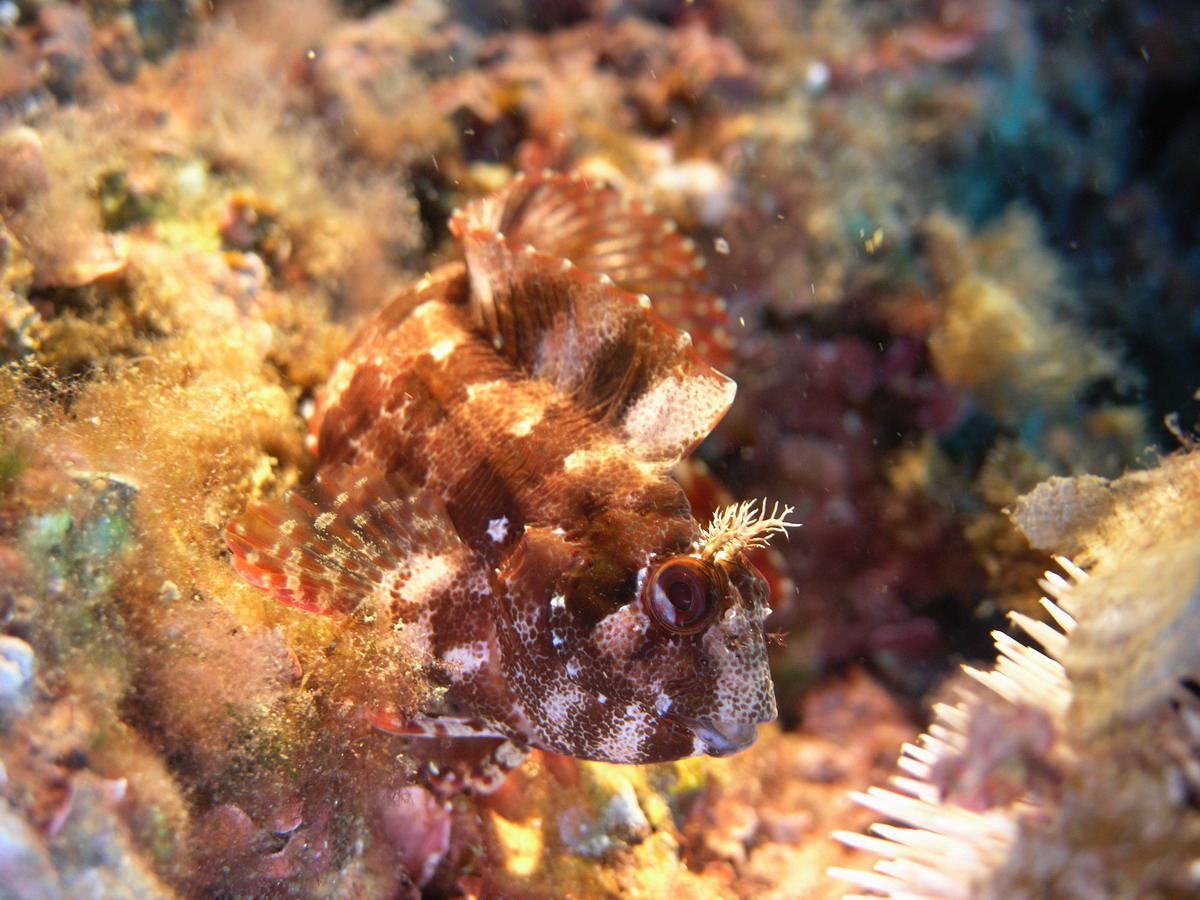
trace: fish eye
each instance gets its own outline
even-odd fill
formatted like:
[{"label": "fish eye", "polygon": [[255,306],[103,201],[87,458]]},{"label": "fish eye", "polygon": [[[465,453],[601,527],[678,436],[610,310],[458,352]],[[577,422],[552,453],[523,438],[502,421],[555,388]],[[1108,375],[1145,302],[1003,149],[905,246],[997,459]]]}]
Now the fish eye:
[{"label": "fish eye", "polygon": [[718,587],[716,574],[708,564],[689,556],[679,556],[667,560],[657,568],[648,580],[645,595],[645,602],[649,613],[654,621],[669,631],[681,634],[695,633],[710,622],[717,609]]}]

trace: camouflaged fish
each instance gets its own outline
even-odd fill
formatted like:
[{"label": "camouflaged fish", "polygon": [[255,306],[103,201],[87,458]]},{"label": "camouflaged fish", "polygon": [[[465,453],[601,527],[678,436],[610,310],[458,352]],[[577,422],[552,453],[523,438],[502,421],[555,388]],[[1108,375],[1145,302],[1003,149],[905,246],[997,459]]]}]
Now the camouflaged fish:
[{"label": "camouflaged fish", "polygon": [[669,222],[575,176],[520,176],[495,195],[475,201],[454,215],[450,226],[466,257],[421,279],[368,321],[339,361],[313,415],[320,474],[311,486],[250,510],[226,528],[234,564],[247,580],[291,604],[325,614],[346,614],[368,602],[427,652],[432,680],[447,687],[451,707],[410,718],[373,718],[385,730],[415,736],[503,738],[508,765],[530,746],[585,759],[640,763],[731,753],[752,743],[757,725],[777,716],[761,626],[768,609],[766,584],[743,553],[789,525],[785,516],[746,503],[721,510],[705,528],[693,518],[683,490],[668,474],[712,428],[731,403],[736,386],[702,360],[686,334],[671,328],[650,307],[652,295],[715,344],[720,302],[701,290],[702,262]]}]

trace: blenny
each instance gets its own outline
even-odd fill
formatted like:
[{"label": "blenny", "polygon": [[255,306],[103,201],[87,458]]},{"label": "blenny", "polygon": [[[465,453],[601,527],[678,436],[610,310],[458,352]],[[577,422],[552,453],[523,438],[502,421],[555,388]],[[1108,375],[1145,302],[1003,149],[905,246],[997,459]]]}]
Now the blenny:
[{"label": "blenny", "polygon": [[409,287],[365,324],[338,362],[313,414],[319,473],[312,485],[254,506],[225,529],[234,564],[246,579],[286,602],[315,612],[340,616],[367,608],[400,627],[428,661],[429,679],[447,688],[444,706],[409,717],[374,716],[382,729],[415,736],[505,739],[497,758],[510,765],[530,746],[590,760],[637,763],[733,753],[754,741],[756,726],[777,716],[761,624],[769,611],[766,584],[744,553],[789,526],[787,510],[746,503],[725,508],[701,528],[671,470],[706,436],[734,399],[735,384],[703,360],[687,335],[659,318],[650,301],[705,337],[710,354],[719,352],[720,301],[702,289],[702,262],[674,226],[607,187],[594,187],[575,175],[519,176],[496,194],[471,202],[450,219],[466,260],[446,265]]}]

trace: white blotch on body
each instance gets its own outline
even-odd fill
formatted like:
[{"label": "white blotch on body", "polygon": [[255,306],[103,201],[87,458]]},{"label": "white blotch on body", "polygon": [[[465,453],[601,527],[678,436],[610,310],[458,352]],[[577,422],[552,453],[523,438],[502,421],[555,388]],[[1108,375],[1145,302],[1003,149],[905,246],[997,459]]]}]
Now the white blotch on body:
[{"label": "white blotch on body", "polygon": [[560,741],[569,746],[575,742],[577,735],[573,734],[570,728],[575,711],[586,707],[589,695],[579,686],[573,682],[557,679],[541,697],[542,713],[541,720],[537,729],[543,736],[552,741]]},{"label": "white blotch on body", "polygon": [[599,742],[599,749],[605,759],[621,762],[634,762],[638,760],[644,739],[651,731],[649,719],[645,710],[633,704],[629,704],[625,707],[623,716],[616,722],[616,727],[608,731]]},{"label": "white blotch on body", "polygon": [[450,355],[456,346],[454,341],[450,339],[443,339],[438,341],[430,347],[429,352],[432,357],[435,361],[440,362]]},{"label": "white blotch on body", "polygon": [[489,650],[487,644],[483,642],[461,645],[447,650],[442,656],[444,663],[457,674],[462,675],[474,673],[484,666],[489,657]]},{"label": "white blotch on body", "polygon": [[500,518],[489,520],[487,533],[493,542],[500,543],[506,538],[508,531],[508,520],[505,516]]},{"label": "white blotch on body", "polygon": [[432,611],[427,609],[410,621],[398,621],[393,627],[393,631],[399,641],[417,653],[423,653],[428,652],[433,640],[433,630]]},{"label": "white blotch on body", "polygon": [[389,595],[401,598],[406,605],[419,606],[428,603],[439,593],[447,589],[460,570],[459,562],[450,554],[432,555],[421,554],[410,556],[402,566],[389,573],[379,589],[385,596]]},{"label": "white blotch on body", "polygon": [[529,434],[533,428],[540,420],[542,416],[529,416],[515,422],[509,429],[509,434],[515,437],[523,437]]}]

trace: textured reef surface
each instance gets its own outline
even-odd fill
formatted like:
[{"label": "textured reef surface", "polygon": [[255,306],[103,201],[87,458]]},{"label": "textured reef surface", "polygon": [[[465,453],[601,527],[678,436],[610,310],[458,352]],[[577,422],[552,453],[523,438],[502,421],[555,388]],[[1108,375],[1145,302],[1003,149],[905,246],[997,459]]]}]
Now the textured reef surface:
[{"label": "textured reef surface", "polygon": [[[851,892],[926,898],[1179,898],[1200,896],[1200,469],[1194,392],[1200,387],[1200,10],[1187,0],[903,0],[407,0],[101,0],[0,3],[0,898],[835,898]],[[288,607],[242,581],[221,536],[232,517],[312,479],[315,467],[306,417],[357,326],[405,285],[460,257],[447,225],[452,210],[544,168],[607,184],[675,222],[706,258],[711,288],[726,299],[726,334],[687,308],[659,309],[739,385],[731,410],[677,474],[699,519],[735,499],[778,498],[802,525],[760,562],[771,585],[770,655],[780,717],[740,754],[622,766],[535,752],[491,794],[437,792],[425,775],[460,763],[457,743],[430,744],[375,729],[364,712],[379,701],[414,709],[436,689],[405,642]]]}]

